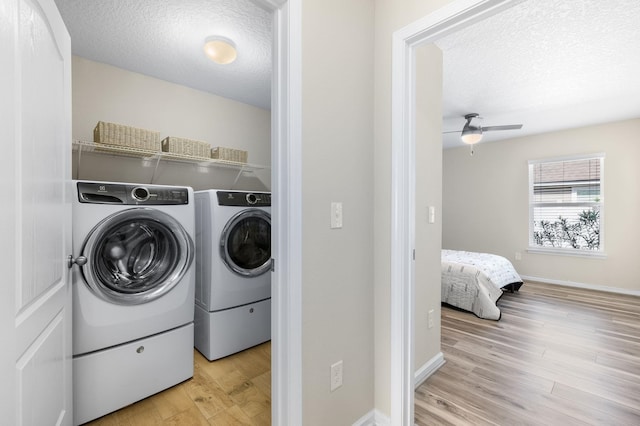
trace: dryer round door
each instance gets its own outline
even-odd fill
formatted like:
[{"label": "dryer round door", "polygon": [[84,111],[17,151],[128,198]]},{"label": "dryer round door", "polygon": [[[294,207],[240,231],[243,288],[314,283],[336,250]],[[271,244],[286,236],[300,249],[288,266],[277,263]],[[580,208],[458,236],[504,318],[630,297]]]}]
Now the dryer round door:
[{"label": "dryer round door", "polygon": [[96,295],[109,302],[126,305],[142,304],[156,299],[167,293],[179,283],[193,260],[193,241],[182,225],[169,215],[161,211],[147,208],[134,208],[118,212],[106,218],[93,228],[85,241],[81,254],[87,258],[87,263],[81,267],[85,282]]},{"label": "dryer round door", "polygon": [[223,261],[232,272],[245,277],[253,277],[261,275],[270,270],[271,264],[271,219],[268,212],[258,209],[247,209],[233,216],[227,223],[222,231],[220,243],[221,255]]}]

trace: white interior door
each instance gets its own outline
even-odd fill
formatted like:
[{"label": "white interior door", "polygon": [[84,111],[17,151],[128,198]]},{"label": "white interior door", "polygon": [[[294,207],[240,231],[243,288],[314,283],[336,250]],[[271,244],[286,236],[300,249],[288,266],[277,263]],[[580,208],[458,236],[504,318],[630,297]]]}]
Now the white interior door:
[{"label": "white interior door", "polygon": [[71,253],[70,203],[71,115],[71,53],[69,36],[53,0],[3,0],[0,4],[0,94],[0,134],[3,150],[0,160],[2,200],[1,242],[0,329],[2,336],[0,398],[2,423],[14,425],[72,425],[71,358],[71,293],[70,276],[66,263],[66,255]]}]

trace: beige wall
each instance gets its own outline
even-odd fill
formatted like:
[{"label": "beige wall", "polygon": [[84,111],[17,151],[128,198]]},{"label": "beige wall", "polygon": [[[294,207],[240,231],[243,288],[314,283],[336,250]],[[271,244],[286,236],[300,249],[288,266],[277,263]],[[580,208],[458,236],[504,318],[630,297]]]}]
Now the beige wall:
[{"label": "beige wall", "polygon": [[[416,48],[416,210],[416,223],[415,288],[414,301],[415,305],[414,366],[416,371],[440,352],[440,322],[441,276],[440,244],[442,239],[442,145],[441,141],[442,127],[442,53],[438,47],[431,43]],[[430,206],[436,210],[435,223],[429,224],[428,219]],[[428,312],[433,309],[433,327],[428,329]]]},{"label": "beige wall", "polygon": [[[373,201],[374,197],[373,186],[373,23],[374,3],[369,0],[305,0],[302,4],[302,163],[303,222],[302,283],[303,307],[302,311],[303,413],[304,425],[349,425],[373,409],[374,400],[373,355]],[[344,385],[330,393],[330,366],[341,359],[344,363]],[[330,205],[332,201],[343,203],[344,225],[342,229],[330,229]]]},{"label": "beige wall", "polygon": [[[478,145],[472,158],[467,148],[445,150],[443,164],[443,246],[447,248],[489,252],[502,255],[511,260],[520,274],[552,281],[612,287],[627,290],[640,291],[640,249],[635,242],[640,235],[640,192],[638,188],[640,181],[640,169],[637,164],[640,153],[637,135],[640,131],[640,119],[625,121]],[[559,256],[528,253],[528,160],[605,152],[604,185],[604,239],[606,259]],[[515,252],[522,252],[522,261],[515,260]]]},{"label": "beige wall", "polygon": [[[75,140],[93,141],[93,129],[98,121],[113,122],[158,131],[162,138],[169,136],[184,137],[208,142],[213,146],[225,146],[249,151],[249,163],[270,166],[270,111],[234,101],[190,88],[111,66],[74,56],[72,66],[73,124],[72,135]],[[135,159],[107,156],[83,155],[78,170],[77,153],[74,157],[74,178],[139,182],[148,182],[155,170],[156,177],[152,183],[189,185],[197,189],[231,187],[238,172],[227,169],[201,168],[189,164],[163,162],[156,171],[154,162],[144,162]],[[234,188],[259,190],[270,188],[270,168],[243,177]]]},{"label": "beige wall", "polygon": [[[450,2],[446,0],[376,0],[375,23],[375,106],[374,115],[375,125],[374,190],[375,194],[374,217],[375,236],[374,245],[375,309],[375,370],[376,408],[385,415],[390,415],[390,303],[390,267],[391,205],[391,49],[392,33],[421,18]],[[441,180],[436,177],[435,181],[427,183],[428,190],[423,194],[417,194],[417,206],[436,202],[441,186]],[[440,155],[430,158],[417,158],[416,162],[425,168],[441,168]],[[440,250],[440,240],[424,241],[425,253],[432,253],[430,259]],[[430,349],[439,351],[439,341],[430,345]],[[435,312],[438,318],[440,309],[438,300]],[[416,239],[423,239],[421,235],[416,235]],[[441,150],[441,142],[437,145]],[[441,121],[441,114],[437,119]],[[416,245],[422,244],[418,240]]]}]

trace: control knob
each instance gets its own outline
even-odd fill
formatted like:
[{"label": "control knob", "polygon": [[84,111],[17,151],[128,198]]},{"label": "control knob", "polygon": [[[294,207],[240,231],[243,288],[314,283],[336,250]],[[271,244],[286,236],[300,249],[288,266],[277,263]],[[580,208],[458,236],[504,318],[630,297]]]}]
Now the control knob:
[{"label": "control knob", "polygon": [[143,202],[148,200],[150,196],[149,190],[147,188],[143,187],[137,187],[133,189],[131,194],[134,199]]},{"label": "control knob", "polygon": [[250,193],[246,195],[246,200],[249,204],[253,205],[257,203],[258,199],[258,198],[255,194],[251,193]]}]

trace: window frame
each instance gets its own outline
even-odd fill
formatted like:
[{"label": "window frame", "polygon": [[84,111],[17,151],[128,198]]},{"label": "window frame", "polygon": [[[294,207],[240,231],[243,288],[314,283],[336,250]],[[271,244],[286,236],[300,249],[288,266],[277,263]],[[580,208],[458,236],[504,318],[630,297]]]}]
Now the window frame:
[{"label": "window frame", "polygon": [[[606,257],[605,248],[605,200],[604,187],[605,165],[605,153],[599,153],[585,154],[579,155],[547,158],[528,161],[528,193],[529,197],[528,240],[528,247],[527,252],[534,253],[558,255],[563,256],[585,257],[594,258],[592,257],[602,258]],[[562,247],[545,247],[539,246],[534,243],[534,207],[540,207],[551,206],[564,205],[591,207],[595,205],[600,206],[599,215],[599,250],[578,249]],[[546,203],[534,201],[534,176],[533,169],[535,165],[547,163],[555,163],[586,160],[593,160],[596,159],[600,161],[600,196],[601,201],[597,202]]]}]

